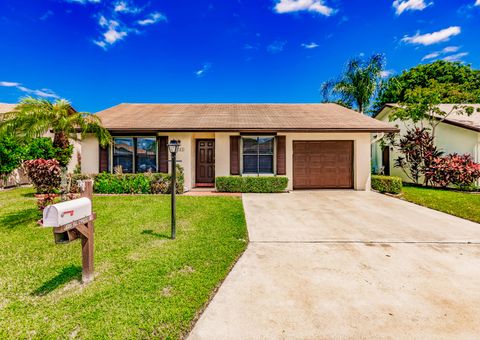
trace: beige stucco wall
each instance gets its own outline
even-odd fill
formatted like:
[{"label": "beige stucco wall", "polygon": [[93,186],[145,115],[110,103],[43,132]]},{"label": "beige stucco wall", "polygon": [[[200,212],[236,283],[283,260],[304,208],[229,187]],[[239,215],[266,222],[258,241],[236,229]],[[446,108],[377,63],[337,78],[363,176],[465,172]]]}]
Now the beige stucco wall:
[{"label": "beige stucco wall", "polygon": [[[371,138],[370,133],[286,133],[279,132],[278,135],[282,135],[286,136],[286,164],[287,168],[286,175],[289,179],[288,189],[291,190],[293,183],[293,141],[298,140],[352,140],[354,143],[354,188],[357,190],[369,190],[370,186],[370,142]],[[235,135],[239,135],[239,133],[228,133],[218,132],[216,133],[158,133],[159,136],[168,136],[169,140],[175,139],[181,141],[181,146],[177,155],[177,159],[184,170],[185,180],[185,190],[191,190],[195,185],[196,143],[196,139],[215,139],[215,176],[230,176],[230,136]],[[98,173],[99,151],[98,141],[93,137],[87,137],[82,142],[82,172],[87,173]]]},{"label": "beige stucco wall", "polygon": [[98,173],[99,167],[99,145],[98,141],[96,137],[90,135],[85,137],[81,142],[81,167],[82,173],[89,174],[94,174]]},{"label": "beige stucco wall", "polygon": [[308,140],[353,140],[354,144],[354,190],[370,190],[370,176],[371,172],[370,163],[370,143],[371,137],[369,133],[284,133],[279,133],[279,135],[286,135],[286,154],[287,176],[289,179],[289,185],[288,189],[291,190],[293,183],[293,141]]},{"label": "beige stucco wall", "polygon": [[[440,123],[436,128],[435,135],[435,143],[438,148],[446,154],[450,153],[467,154],[471,154],[476,162],[480,162],[480,133],[474,131],[444,123]],[[394,162],[401,154],[394,148],[390,153],[391,175],[398,176],[407,182],[409,180],[402,170],[393,166]],[[374,143],[372,150],[372,156],[373,166],[378,169],[382,165],[382,151],[379,143]],[[391,123],[395,125],[400,129],[400,136],[404,135],[407,129],[414,125],[410,122],[404,122],[397,120]],[[389,123],[389,116],[390,110],[386,109],[378,119]],[[424,127],[429,127],[428,122],[424,122]],[[417,126],[421,126],[418,122]]]}]

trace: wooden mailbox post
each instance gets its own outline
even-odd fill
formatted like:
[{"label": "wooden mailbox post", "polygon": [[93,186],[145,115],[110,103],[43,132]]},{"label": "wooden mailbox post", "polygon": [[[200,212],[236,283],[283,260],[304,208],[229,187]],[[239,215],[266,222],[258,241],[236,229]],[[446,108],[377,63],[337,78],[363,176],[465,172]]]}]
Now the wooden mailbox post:
[{"label": "wooden mailbox post", "polygon": [[43,215],[43,226],[48,227],[53,227],[53,231],[55,243],[60,244],[65,244],[80,238],[82,247],[82,282],[87,283],[92,281],[94,277],[94,221],[97,216],[93,213],[91,201],[93,194],[93,180],[87,180],[83,182],[85,186],[82,194],[82,198],[53,205],[45,208]]}]

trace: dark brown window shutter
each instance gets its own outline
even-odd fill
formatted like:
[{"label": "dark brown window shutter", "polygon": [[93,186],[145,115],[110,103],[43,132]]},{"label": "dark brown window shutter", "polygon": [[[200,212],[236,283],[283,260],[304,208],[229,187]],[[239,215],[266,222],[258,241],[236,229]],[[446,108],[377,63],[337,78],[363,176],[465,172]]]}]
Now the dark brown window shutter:
[{"label": "dark brown window shutter", "polygon": [[230,174],[233,175],[240,175],[240,136],[230,136]]},{"label": "dark brown window shutter", "polygon": [[157,136],[158,150],[158,164],[159,168],[158,171],[162,173],[168,173],[168,147],[167,145],[168,141],[168,137],[166,136],[159,136],[158,138]]},{"label": "dark brown window shutter", "polygon": [[109,172],[109,163],[110,165],[109,158],[109,146],[105,147],[101,147],[100,145],[99,150],[99,173],[105,172]]},{"label": "dark brown window shutter", "polygon": [[276,158],[277,175],[286,175],[286,137],[284,136],[277,136],[276,139],[277,141]]}]

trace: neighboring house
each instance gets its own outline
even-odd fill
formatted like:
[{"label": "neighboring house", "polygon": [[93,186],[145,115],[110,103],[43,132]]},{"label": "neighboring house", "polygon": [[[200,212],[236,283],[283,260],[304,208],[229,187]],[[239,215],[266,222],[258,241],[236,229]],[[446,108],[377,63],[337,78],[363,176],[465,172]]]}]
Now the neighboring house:
[{"label": "neighboring house", "polygon": [[[5,184],[5,187],[17,186],[18,185],[28,184],[29,180],[22,168],[20,168],[11,173]],[[79,162],[78,156],[81,154],[81,145],[78,141],[70,140],[74,147],[72,158],[68,166],[68,171],[73,172]],[[3,114],[14,110],[17,104],[0,103],[0,121]],[[49,137],[53,138],[53,134],[49,132],[44,135],[44,137]],[[0,188],[4,185],[2,180],[0,182]]]},{"label": "neighboring house", "polygon": [[124,172],[169,172],[167,141],[174,139],[182,141],[177,158],[185,173],[185,186],[187,190],[195,187],[214,186],[215,177],[232,175],[251,176],[269,176],[280,175],[289,177],[288,189],[331,188],[350,188],[367,191],[370,187],[371,159],[371,133],[399,131],[390,124],[381,122],[336,104],[121,104],[97,113],[103,124],[114,137],[114,144],[107,148],[100,148],[96,138],[89,136],[82,141],[82,173],[112,172],[115,167],[121,166]]},{"label": "neighboring house", "polygon": [[[442,152],[447,153],[470,154],[476,162],[480,162],[480,113],[476,112],[470,116],[458,114],[454,109],[453,112],[442,122],[436,127],[435,136],[435,144]],[[401,169],[394,167],[394,160],[400,156],[399,151],[389,147],[382,148],[380,142],[372,144],[372,158],[374,171],[378,171],[383,170],[384,173],[402,177],[406,182],[408,179]],[[394,104],[386,104],[375,116],[376,119],[385,122],[389,122],[393,109],[398,105]],[[395,119],[392,123],[400,129],[400,137],[404,134],[407,128],[413,126],[413,122],[403,122]],[[438,106],[442,111],[448,113],[452,111],[454,104],[442,104]],[[475,109],[480,108],[480,104],[471,104]],[[424,123],[424,127],[429,127],[428,123]]]}]

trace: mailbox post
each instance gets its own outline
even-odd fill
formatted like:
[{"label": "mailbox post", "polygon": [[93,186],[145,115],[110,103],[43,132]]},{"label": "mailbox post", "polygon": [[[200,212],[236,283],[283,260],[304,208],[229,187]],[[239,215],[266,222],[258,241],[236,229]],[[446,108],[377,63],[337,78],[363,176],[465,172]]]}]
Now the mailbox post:
[{"label": "mailbox post", "polygon": [[54,238],[56,243],[68,243],[78,238],[81,238],[82,250],[82,283],[90,283],[94,277],[94,226],[93,222],[97,217],[92,211],[93,180],[88,180],[84,182],[84,189],[81,198],[71,201],[63,202],[46,207],[43,213],[42,223],[44,227],[53,227]]}]

